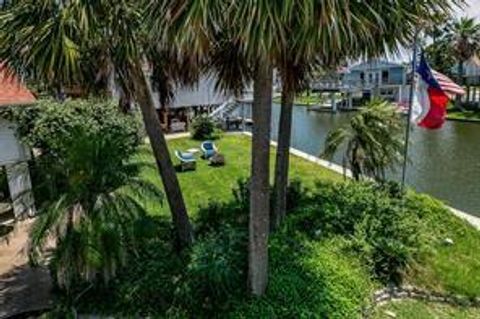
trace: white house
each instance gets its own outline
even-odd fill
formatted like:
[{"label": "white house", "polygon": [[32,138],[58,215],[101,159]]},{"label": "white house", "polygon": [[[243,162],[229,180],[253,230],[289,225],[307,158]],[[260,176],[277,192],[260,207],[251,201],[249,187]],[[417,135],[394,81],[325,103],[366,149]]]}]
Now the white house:
[{"label": "white house", "polygon": [[335,74],[331,74],[313,83],[311,87],[315,90],[323,92],[335,92],[342,93],[344,106],[351,108],[353,104],[360,104],[364,101],[369,100],[375,97],[379,97],[391,101],[400,105],[405,105],[408,103],[410,87],[407,76],[409,71],[407,66],[401,64],[378,59],[374,59],[365,61],[346,67],[340,69]]},{"label": "white house", "polygon": [[[21,144],[16,135],[16,129],[15,124],[0,118],[0,166],[5,168],[8,181],[9,190],[13,212],[15,219],[20,219],[25,217],[35,215],[35,210],[32,189],[27,161],[30,159],[30,152],[25,146]],[[18,78],[9,72],[0,63],[0,108],[9,106],[18,107],[35,103],[35,97],[26,87],[22,85]]]}]

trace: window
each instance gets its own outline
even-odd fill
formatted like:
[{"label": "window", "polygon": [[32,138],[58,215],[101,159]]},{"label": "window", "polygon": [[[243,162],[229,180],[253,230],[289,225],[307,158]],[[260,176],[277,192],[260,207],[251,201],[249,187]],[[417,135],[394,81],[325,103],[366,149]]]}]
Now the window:
[{"label": "window", "polygon": [[383,70],[382,73],[382,83],[388,83],[389,81],[389,71],[387,70]]}]

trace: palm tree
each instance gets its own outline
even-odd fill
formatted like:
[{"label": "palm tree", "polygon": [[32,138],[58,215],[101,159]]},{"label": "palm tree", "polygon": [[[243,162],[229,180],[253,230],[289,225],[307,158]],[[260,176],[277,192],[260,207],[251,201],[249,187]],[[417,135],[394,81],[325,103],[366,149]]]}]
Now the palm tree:
[{"label": "palm tree", "polygon": [[359,180],[365,176],[371,177],[378,181],[385,181],[385,174],[387,169],[394,169],[395,165],[401,163],[404,146],[402,118],[395,106],[386,101],[374,100],[366,105],[364,109],[350,120],[348,127],[338,129],[331,131],[327,137],[324,150],[321,156],[331,160],[333,156],[341,146],[345,145],[346,148],[343,156],[344,167],[349,166],[351,170],[354,179]]},{"label": "palm tree", "polygon": [[142,18],[144,11],[143,2],[124,0],[120,1],[106,0],[95,2],[82,0],[68,1],[44,0],[40,1],[28,0],[19,0],[0,14],[0,25],[3,32],[0,38],[0,59],[4,60],[17,69],[30,71],[38,77],[61,88],[65,84],[71,83],[80,77],[80,60],[91,47],[92,43],[96,44],[100,43],[107,48],[108,56],[122,88],[134,97],[139,105],[171,211],[179,248],[189,246],[193,239],[192,230],[181,190],[155,108],[143,67],[147,50],[145,48],[150,42],[146,40]]},{"label": "palm tree", "polygon": [[[457,77],[458,84],[463,85],[464,83],[463,79],[464,71],[464,63],[476,55],[480,52],[480,24],[478,24],[474,18],[469,18],[463,17],[453,23],[448,29],[446,38],[452,49],[454,55],[457,60]],[[460,108],[461,106],[461,96],[456,96],[456,106]]]},{"label": "palm tree", "polygon": [[[42,204],[41,213],[34,223],[30,240],[30,256],[32,262],[37,263],[42,256],[45,249],[50,247],[53,239],[54,245],[51,263],[57,284],[71,296],[78,284],[86,281],[93,283],[99,280],[107,282],[115,275],[117,270],[127,262],[128,255],[137,248],[138,232],[135,227],[148,216],[140,200],[147,197],[161,202],[163,195],[155,185],[138,177],[140,169],[150,165],[130,159],[136,149],[131,143],[131,132],[113,133],[102,128],[78,125],[66,134],[60,133],[54,153],[46,152],[39,158],[37,163],[41,168],[40,174],[48,181],[55,180],[62,185],[57,194]],[[124,120],[131,121],[131,117]]]},{"label": "palm tree", "polygon": [[[276,65],[280,71],[283,85],[282,90],[282,101],[278,135],[277,157],[275,170],[274,201],[273,213],[275,227],[286,214],[286,189],[288,181],[289,150],[290,144],[292,110],[294,95],[306,85],[305,81],[309,78],[316,69],[333,70],[343,61],[347,59],[357,59],[362,56],[377,56],[390,51],[395,51],[401,45],[407,45],[412,36],[419,21],[426,21],[437,20],[439,16],[446,16],[451,7],[447,0],[435,0],[428,3],[421,3],[402,1],[392,1],[387,7],[381,2],[368,2],[359,1],[341,5],[336,1],[311,4],[302,8],[298,1],[299,7],[292,12],[305,12],[306,18],[299,15],[299,19],[291,19],[285,47],[276,58]],[[326,31],[325,25],[333,26]]]},{"label": "palm tree", "polygon": [[[204,1],[184,1],[182,7],[167,1],[154,3],[149,11],[154,13],[152,19],[158,21],[158,15],[154,12],[162,12],[163,8],[168,7],[168,17],[172,17],[173,33],[175,42],[184,43],[198,53],[206,55],[211,52],[217,66],[216,72],[220,79],[219,87],[238,92],[243,89],[244,80],[252,76],[254,89],[252,153],[249,232],[249,289],[253,295],[262,295],[267,287],[269,217],[270,205],[269,183],[270,123],[271,118],[274,52],[280,49],[279,39],[284,39],[283,19],[289,18],[284,14],[289,12],[293,2],[286,3],[263,0],[259,1],[231,1],[208,0]],[[169,29],[162,25],[155,27],[153,31]],[[232,59],[220,59],[230,52]],[[239,80],[234,78],[236,69]],[[227,62],[222,67],[220,62]],[[228,68],[233,65],[233,70]],[[245,63],[245,67],[239,65]]]},{"label": "palm tree", "polygon": [[[227,64],[218,73],[225,83],[218,86],[238,89],[244,82],[232,80],[232,75],[238,74],[241,79],[252,75],[254,84],[254,125],[252,149],[252,176],[250,211],[249,282],[251,291],[255,294],[261,294],[265,291],[268,259],[267,253],[269,197],[268,190],[268,160],[270,131],[269,126],[271,94],[271,69],[276,66],[285,76],[294,70],[311,67],[298,62],[314,63],[315,59],[333,59],[341,53],[341,57],[362,54],[376,54],[381,46],[395,47],[406,44],[413,34],[415,21],[420,16],[427,16],[430,11],[434,12],[449,9],[448,0],[434,0],[431,5],[415,4],[407,0],[398,0],[387,6],[382,2],[368,3],[361,1],[345,3],[339,1],[317,2],[309,0],[301,1],[230,1],[206,0],[202,1],[184,1],[181,5],[169,5],[168,1],[157,3],[149,10],[157,21],[158,12],[168,12],[168,16],[174,21],[175,41],[185,43],[195,51],[206,53],[213,47],[218,53],[226,43],[228,47],[222,52],[231,53],[231,59],[220,58],[216,61]],[[279,150],[282,155],[288,150],[290,129],[283,125],[290,125],[288,114],[284,114],[280,139],[285,142]],[[286,181],[288,174],[288,161],[288,154],[278,161],[283,168],[278,170]],[[300,87],[291,85],[283,101],[292,101],[291,97]],[[244,71],[235,64],[239,62],[248,64]],[[155,32],[166,28],[158,26],[151,29]],[[294,82],[302,82],[293,75],[289,75]],[[383,20],[382,16],[389,16],[388,23]],[[285,183],[276,182],[283,187]],[[292,109],[284,106],[284,110]]]}]

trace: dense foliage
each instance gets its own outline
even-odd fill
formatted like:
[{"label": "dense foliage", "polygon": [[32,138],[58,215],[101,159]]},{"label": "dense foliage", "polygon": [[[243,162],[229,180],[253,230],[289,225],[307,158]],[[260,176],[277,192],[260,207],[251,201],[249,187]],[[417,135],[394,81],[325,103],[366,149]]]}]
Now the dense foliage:
[{"label": "dense foliage", "polygon": [[[269,244],[271,260],[270,282],[265,297],[260,299],[249,299],[246,294],[248,202],[248,183],[241,179],[234,190],[234,200],[227,202],[213,202],[199,210],[195,223],[195,229],[198,239],[190,250],[179,256],[175,254],[168,239],[169,229],[155,232],[167,236],[151,238],[148,245],[143,246],[132,262],[108,288],[98,292],[106,297],[105,303],[98,304],[93,310],[126,315],[161,316],[177,318],[223,316],[237,318],[307,317],[346,318],[358,317],[363,306],[368,305],[372,291],[381,284],[398,283],[405,279],[409,270],[432,253],[428,241],[441,242],[446,230],[426,228],[428,224],[451,217],[441,204],[425,196],[402,192],[395,183],[378,184],[372,183],[343,183],[322,182],[308,192],[297,184],[294,189],[302,189],[295,199],[284,224],[273,233]],[[91,298],[97,293],[83,298],[82,304],[92,306]],[[297,191],[290,189],[291,197]]]},{"label": "dense foliage", "polygon": [[20,136],[26,143],[39,150],[32,163],[33,183],[39,209],[39,216],[34,223],[30,240],[30,256],[33,263],[41,261],[44,251],[53,239],[55,244],[50,265],[55,275],[55,281],[71,295],[82,282],[108,282],[126,262],[130,253],[138,245],[137,227],[148,219],[141,203],[142,198],[149,197],[162,201],[161,191],[138,177],[139,171],[145,164],[131,160],[140,142],[139,128],[135,118],[120,113],[112,103],[95,101],[72,101],[62,104],[50,101],[42,101],[39,105],[28,108],[14,109],[5,115],[18,122]]},{"label": "dense foliage", "polygon": [[200,140],[212,140],[217,139],[221,137],[222,131],[218,128],[217,124],[214,120],[209,117],[204,115],[200,115],[193,119],[191,126],[191,134],[193,139]]},{"label": "dense foliage", "polygon": [[132,116],[125,116],[119,113],[117,105],[113,101],[103,100],[70,100],[64,103],[47,99],[38,101],[36,105],[19,108],[0,109],[1,116],[14,121],[18,126],[18,132],[23,142],[32,147],[37,148],[54,156],[64,153],[65,139],[71,139],[75,132],[80,127],[85,130],[93,133],[98,132],[112,136],[117,136],[123,141],[125,147],[124,154],[131,154],[133,150],[140,141],[139,120]]}]

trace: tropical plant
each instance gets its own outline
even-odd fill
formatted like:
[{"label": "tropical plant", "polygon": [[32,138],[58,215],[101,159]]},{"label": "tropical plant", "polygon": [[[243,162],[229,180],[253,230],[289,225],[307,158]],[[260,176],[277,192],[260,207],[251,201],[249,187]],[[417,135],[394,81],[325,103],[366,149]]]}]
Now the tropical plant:
[{"label": "tropical plant", "polygon": [[92,48],[101,48],[113,69],[121,88],[135,98],[140,107],[146,131],[150,141],[170,208],[177,236],[178,248],[189,246],[193,239],[191,227],[184,200],[157,114],[144,70],[145,60],[150,42],[146,38],[142,17],[145,12],[144,1],[117,1],[107,0],[95,2],[88,1],[18,0],[1,12],[0,17],[0,58],[17,70],[25,70],[50,83],[57,84],[60,92],[64,84],[72,83],[81,76],[81,61]]},{"label": "tropical plant", "polygon": [[395,165],[401,163],[404,147],[403,134],[403,128],[401,115],[396,107],[387,101],[375,100],[370,102],[356,115],[352,117],[347,127],[337,129],[330,132],[326,139],[325,147],[321,156],[331,160],[333,156],[342,145],[346,147],[344,152],[343,159],[344,167],[350,167],[354,180],[359,180],[366,176],[371,177],[378,181],[384,181],[386,178],[386,169],[395,169]]},{"label": "tropical plant", "polygon": [[[337,1],[321,2],[307,0],[278,2],[264,1],[243,1],[239,2],[223,1],[185,1],[182,6],[165,4],[162,0],[151,7],[152,16],[156,17],[166,6],[170,8],[168,17],[175,21],[176,41],[186,44],[198,52],[213,51],[215,70],[220,79],[220,87],[238,91],[244,88],[245,79],[253,80],[254,95],[253,108],[253,130],[251,183],[252,187],[250,206],[250,289],[255,294],[262,294],[266,286],[267,243],[269,218],[265,215],[269,210],[268,182],[269,178],[269,150],[272,79],[272,68],[277,67],[282,75],[288,73],[293,83],[300,81],[292,73],[299,69],[308,69],[316,59],[331,62],[340,57],[357,57],[362,54],[375,55],[388,48],[395,48],[408,43],[419,20],[427,19],[433,12],[450,10],[450,2],[446,0],[436,0],[427,4],[418,4],[403,0],[398,0],[387,6],[382,2],[368,2],[358,1],[345,4]],[[276,181],[280,191],[278,199],[284,201],[288,169],[288,151],[289,121],[287,115],[282,122],[282,131],[281,165],[277,171],[282,180]],[[290,84],[288,95],[292,97],[299,87]],[[152,29],[155,33],[163,28],[157,27]],[[326,31],[325,24],[334,26]],[[294,100],[286,97],[285,101]]]},{"label": "tropical plant", "polygon": [[191,134],[193,139],[198,140],[210,140],[217,139],[221,137],[221,130],[217,127],[217,123],[209,117],[204,115],[200,115],[193,119],[191,126]]},{"label": "tropical plant", "polygon": [[[243,75],[251,76],[253,80],[254,96],[252,118],[255,124],[253,128],[251,183],[249,251],[249,290],[256,295],[262,295],[266,289],[268,276],[267,272],[268,256],[267,246],[269,229],[269,164],[270,122],[272,102],[273,64],[271,53],[277,48],[275,39],[283,33],[281,19],[281,2],[261,1],[245,1],[232,3],[228,1],[186,1],[181,6],[168,1],[158,1],[150,7],[151,19],[158,23],[158,13],[166,7],[169,13],[165,23],[151,29],[156,33],[160,30],[175,28],[175,36],[172,40],[205,55],[211,51],[217,62],[226,62],[227,67],[222,66],[216,70],[220,80],[219,87],[238,92],[244,88]],[[231,53],[233,59],[223,58],[225,53]],[[246,62],[246,68],[238,67],[240,62]],[[240,70],[239,74],[231,71],[230,66],[235,70]],[[250,23],[243,23],[247,17]]]},{"label": "tropical plant", "polygon": [[69,298],[81,282],[89,282],[95,284],[99,281],[106,284],[128,260],[129,256],[138,246],[138,225],[147,220],[147,213],[141,201],[148,198],[162,202],[163,197],[161,191],[155,186],[139,177],[139,170],[148,165],[138,161],[132,161],[132,155],[136,153],[136,148],[131,148],[131,142],[125,134],[116,134],[102,128],[93,128],[79,124],[67,131],[60,132],[59,147],[55,153],[46,153],[42,156],[42,173],[46,181],[50,176],[63,186],[56,189],[56,194],[45,200],[39,209],[39,216],[35,221],[30,236],[30,257],[32,262],[37,263],[44,257],[44,250],[53,246],[53,253],[50,265],[54,272],[56,281],[60,288],[65,289]]},{"label": "tropical plant", "polygon": [[[457,61],[457,80],[460,85],[464,83],[463,79],[464,73],[464,63],[476,55],[480,53],[480,24],[473,18],[463,17],[456,21],[448,27],[447,32],[446,39],[452,49],[453,54]],[[456,102],[457,107],[461,107],[461,96],[457,95]]]},{"label": "tropical plant", "polygon": [[[381,2],[351,2],[341,7],[337,1],[317,3],[313,4],[308,1],[297,1],[298,8],[292,10],[291,19],[286,19],[281,22],[288,24],[285,38],[278,42],[285,47],[276,53],[275,63],[282,81],[282,103],[278,132],[278,142],[275,171],[275,193],[273,222],[276,227],[286,213],[286,190],[288,178],[289,152],[290,144],[292,109],[295,94],[307,86],[308,79],[320,70],[333,70],[340,64],[348,59],[355,60],[362,56],[376,56],[398,50],[400,45],[409,45],[410,40],[419,22],[424,23],[434,22],[449,15],[451,7],[450,1],[440,0],[420,4],[406,1],[395,1],[386,6]],[[334,25],[337,26],[328,32],[324,32],[324,25]],[[355,18],[351,18],[354,12]]]}]

